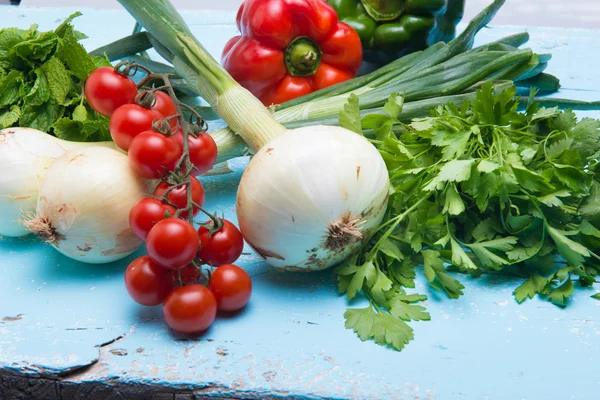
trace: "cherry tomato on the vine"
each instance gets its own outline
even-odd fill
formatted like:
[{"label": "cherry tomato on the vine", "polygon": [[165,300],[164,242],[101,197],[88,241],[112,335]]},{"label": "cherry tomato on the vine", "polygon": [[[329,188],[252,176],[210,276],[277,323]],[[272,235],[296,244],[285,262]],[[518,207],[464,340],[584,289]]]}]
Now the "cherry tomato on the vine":
[{"label": "cherry tomato on the vine", "polygon": [[158,265],[147,256],[143,256],[134,260],[128,267],[125,273],[125,285],[128,292],[132,299],[138,303],[147,306],[154,306],[162,303],[163,301],[171,291],[173,286],[170,271],[163,268]]},{"label": "cherry tomato on the vine", "polygon": [[130,144],[128,153],[129,163],[134,170],[140,175],[148,179],[157,179],[166,174],[164,170],[173,171],[181,154],[181,149],[176,141],[171,137],[166,136],[158,132],[149,130],[141,133],[134,138]]},{"label": "cherry tomato on the vine", "polygon": [[236,311],[244,307],[248,302],[250,298],[252,290],[252,284],[251,279],[247,272],[238,266],[231,264],[224,264],[215,269],[211,276],[209,288],[213,293],[216,299],[219,310],[226,311]]},{"label": "cherry tomato on the vine", "polygon": [[121,149],[128,151],[132,141],[136,136],[145,131],[152,130],[152,126],[153,122],[163,119],[163,116],[157,111],[143,107],[137,104],[125,104],[115,110],[110,119],[109,127],[112,139]]},{"label": "cherry tomato on the vine", "polygon": [[[194,170],[192,172],[196,175],[202,175],[212,168],[216,160],[218,152],[216,143],[210,134],[206,133],[202,133],[195,137],[189,135],[188,140],[190,160],[194,166]],[[180,127],[173,137],[183,148],[183,133]]]},{"label": "cherry tomato on the vine", "polygon": [[166,218],[165,216],[167,211],[172,216],[174,216],[176,211],[175,208],[156,199],[150,198],[143,198],[133,205],[129,214],[129,223],[132,230],[140,240],[145,240],[148,233],[156,223]]},{"label": "cherry tomato on the vine", "polygon": [[192,284],[199,283],[201,276],[200,271],[193,265],[191,264],[177,270],[172,270],[173,284],[174,288],[178,286],[178,276],[180,276],[183,285],[188,285]]},{"label": "cherry tomato on the vine", "polygon": [[[173,101],[167,93],[158,90],[154,92],[156,99],[154,105],[150,108],[157,111],[165,118],[173,116],[177,114],[177,110]],[[178,124],[177,118],[173,118],[169,120],[170,125],[174,130]]]},{"label": "cherry tomato on the vine", "polygon": [[[167,194],[167,199],[180,209],[186,208],[187,204],[187,189],[186,185],[180,185]],[[205,192],[203,187],[200,182],[196,177],[190,176],[192,196],[193,202],[202,207],[205,199]],[[153,195],[156,197],[161,197],[166,193],[169,188],[168,184],[164,182],[160,182],[155,189]],[[200,210],[198,207],[193,207],[193,215],[197,215]],[[181,213],[181,217],[185,219],[188,215],[188,211]]]},{"label": "cherry tomato on the vine", "polygon": [[167,268],[176,269],[181,268],[189,264],[195,257],[199,247],[199,241],[197,232],[192,225],[188,222],[178,218],[169,218],[158,222],[150,231],[146,238],[146,249],[149,256],[156,262],[162,266]]},{"label": "cherry tomato on the vine", "polygon": [[209,289],[202,285],[196,284],[182,286],[175,289],[168,295],[163,304],[163,315],[165,320],[169,327],[178,332],[188,334],[192,334],[199,333],[209,328],[215,319],[217,310],[217,303],[214,295]]},{"label": "cherry tomato on the vine", "polygon": [[111,116],[116,109],[125,104],[133,103],[138,92],[135,82],[130,78],[117,72],[111,67],[99,67],[91,73],[85,83],[84,92],[86,99],[92,108],[99,113],[105,116]]},{"label": "cherry tomato on the vine", "polygon": [[221,229],[209,236],[209,229],[214,225],[213,220],[208,222],[199,227],[198,232],[200,240],[200,248],[199,257],[203,262],[213,266],[218,266],[224,264],[230,264],[236,261],[242,253],[244,244],[242,235],[238,228],[229,221],[224,219]]}]

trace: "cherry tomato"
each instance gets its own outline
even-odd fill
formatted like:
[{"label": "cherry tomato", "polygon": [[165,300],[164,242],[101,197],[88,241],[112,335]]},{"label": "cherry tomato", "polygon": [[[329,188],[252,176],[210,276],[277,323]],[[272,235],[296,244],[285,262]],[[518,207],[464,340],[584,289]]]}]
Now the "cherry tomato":
[{"label": "cherry tomato", "polygon": [[178,332],[188,334],[200,333],[210,327],[216,317],[217,303],[214,295],[209,289],[202,285],[196,284],[182,286],[175,289],[168,295],[163,304],[163,315],[165,320],[169,327]]},{"label": "cherry tomato", "polygon": [[142,132],[152,130],[152,123],[163,118],[161,114],[157,111],[145,108],[137,104],[125,104],[115,110],[111,117],[109,126],[112,139],[121,149],[128,151],[133,138]]},{"label": "cherry tomato", "polygon": [[193,265],[191,264],[177,270],[172,270],[173,287],[178,287],[178,273],[180,274],[183,285],[188,285],[197,283],[200,281],[201,277],[200,271]]},{"label": "cherry tomato", "polygon": [[215,269],[211,276],[209,288],[213,293],[216,299],[219,310],[226,311],[237,311],[245,306],[250,298],[252,290],[252,284],[251,279],[247,272],[238,266],[231,264],[224,264]]},{"label": "cherry tomato", "polygon": [[[170,96],[166,93],[161,91],[154,91],[156,99],[154,105],[150,108],[159,112],[164,118],[168,118],[177,114],[177,110],[173,101]],[[169,120],[170,125],[174,130],[178,124],[177,118],[173,118]]]},{"label": "cherry tomato", "polygon": [[181,149],[177,143],[173,138],[154,131],[149,130],[141,133],[132,140],[128,153],[129,163],[134,170],[140,175],[148,179],[156,179],[165,174],[165,169],[169,171],[173,171],[181,154]]},{"label": "cherry tomato", "polygon": [[84,89],[85,97],[92,108],[99,113],[106,116],[111,116],[116,109],[125,104],[133,103],[138,92],[135,82],[128,77],[117,72],[112,67],[100,67],[92,72],[86,81]]},{"label": "cherry tomato", "polygon": [[209,235],[209,230],[213,225],[212,220],[199,227],[198,232],[200,240],[200,248],[199,257],[203,262],[213,266],[218,266],[224,264],[229,264],[235,262],[241,254],[243,249],[243,238],[238,228],[227,220],[223,220],[223,227],[212,235]]},{"label": "cherry tomato", "polygon": [[[196,137],[188,136],[189,152],[191,161],[194,166],[194,170],[192,172],[196,175],[202,175],[212,168],[216,160],[218,151],[216,143],[210,134],[206,133],[202,133]],[[183,133],[181,127],[173,137],[183,148]]]},{"label": "cherry tomato", "polygon": [[138,303],[147,306],[154,306],[162,303],[172,289],[172,279],[169,271],[159,266],[147,256],[143,256],[134,260],[128,267],[125,273],[125,285],[128,292],[132,299]]},{"label": "cherry tomato", "polygon": [[[168,194],[167,199],[181,209],[185,208],[187,205],[187,188],[184,184],[174,189]],[[190,177],[192,192],[192,201],[200,206],[203,206],[205,198],[205,192],[203,187],[198,179],[192,176]],[[155,189],[153,193],[155,197],[162,197],[169,188],[169,185],[163,182],[160,182]],[[193,207],[193,215],[197,215],[200,210],[198,207]],[[188,217],[188,212],[183,212],[180,216],[184,219]]]},{"label": "cherry tomato", "polygon": [[168,211],[171,216],[174,216],[176,211],[175,208],[156,199],[150,198],[143,198],[136,203],[131,209],[129,215],[129,223],[132,230],[140,240],[145,240],[148,233],[155,224],[165,218],[165,213]]},{"label": "cherry tomato", "polygon": [[150,231],[146,238],[146,249],[149,256],[156,262],[162,266],[173,269],[181,268],[191,263],[195,256],[198,250],[199,244],[198,234],[191,224],[179,218],[169,218],[158,222]]}]

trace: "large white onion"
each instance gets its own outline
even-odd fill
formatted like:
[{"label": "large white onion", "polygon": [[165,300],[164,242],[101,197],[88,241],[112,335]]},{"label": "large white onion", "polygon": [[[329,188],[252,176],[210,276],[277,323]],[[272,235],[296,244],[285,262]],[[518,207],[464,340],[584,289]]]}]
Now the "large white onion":
[{"label": "large white onion", "polygon": [[288,131],[270,141],[256,153],[245,170],[239,186],[236,205],[240,228],[247,243],[270,264],[278,269],[309,271],[324,269],[341,261],[358,248],[373,229],[379,225],[385,213],[390,186],[387,168],[376,148],[365,138],[340,127],[324,126],[311,126]]},{"label": "large white onion", "polygon": [[88,263],[106,263],[123,258],[135,251],[142,243],[130,229],[128,215],[132,206],[151,190],[151,182],[142,178],[130,168],[127,155],[112,149],[101,147],[88,147],[83,149],[67,151],[50,166],[39,188],[36,209],[36,215],[24,223],[28,228],[65,255],[76,260]]},{"label": "large white onion", "polygon": [[67,151],[91,146],[114,147],[113,142],[91,143],[74,142],[61,140],[46,133],[33,129],[16,127],[0,130],[0,235],[15,237],[23,236],[30,233],[18,220],[22,219],[24,214],[35,211],[38,189],[49,167],[56,159]]}]

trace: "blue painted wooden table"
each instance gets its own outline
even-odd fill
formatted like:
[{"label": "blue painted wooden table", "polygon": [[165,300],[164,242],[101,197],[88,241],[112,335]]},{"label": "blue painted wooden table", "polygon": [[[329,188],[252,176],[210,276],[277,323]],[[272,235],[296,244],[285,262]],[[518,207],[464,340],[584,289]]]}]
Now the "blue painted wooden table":
[{"label": "blue painted wooden table", "polygon": [[[461,277],[466,289],[460,300],[450,300],[423,284],[424,278],[419,276],[417,290],[427,293],[432,321],[413,324],[416,339],[400,353],[360,340],[342,325],[346,299],[338,296],[332,271],[309,274],[277,273],[266,266],[248,248],[239,263],[253,276],[254,292],[249,306],[238,316],[219,319],[202,338],[193,339],[175,336],[165,327],[159,307],[147,308],[136,305],[128,296],[123,285],[123,270],[141,251],[122,261],[100,267],[75,263],[30,237],[23,239],[0,238],[0,398],[139,398],[143,399],[236,398],[477,399],[600,399],[600,376],[597,371],[600,354],[600,303],[590,298],[594,290],[578,290],[566,310],[536,299],[517,306],[510,292],[520,283],[516,279],[490,277],[473,280]],[[548,71],[561,78],[563,86],[558,96],[587,100],[600,100],[600,71],[596,62],[600,53],[597,31],[546,29],[529,29],[532,37],[530,45],[537,51],[554,53]],[[84,8],[74,25],[91,37],[83,42],[90,50],[130,33],[134,21],[125,11],[97,11]],[[217,57],[227,38],[235,33],[233,12],[192,12],[183,14],[196,34]],[[234,200],[237,184],[246,162],[245,158],[230,162],[233,174],[202,179],[207,192],[207,209],[219,211],[235,221]],[[74,9],[0,7],[0,27],[15,26],[24,28],[35,22],[44,30],[52,29]],[[525,29],[516,27],[497,27],[481,31],[476,42],[483,43]],[[600,117],[600,113],[582,112],[578,115]]]}]

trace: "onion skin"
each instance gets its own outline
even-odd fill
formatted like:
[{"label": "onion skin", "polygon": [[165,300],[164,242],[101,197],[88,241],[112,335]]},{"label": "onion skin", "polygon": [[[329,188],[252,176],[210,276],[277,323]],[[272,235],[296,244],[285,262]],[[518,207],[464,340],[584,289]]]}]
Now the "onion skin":
[{"label": "onion skin", "polygon": [[88,147],[80,150],[71,150],[59,157],[48,170],[39,189],[35,217],[24,223],[27,227],[67,257],[87,263],[98,264],[111,262],[124,258],[140,247],[142,242],[131,230],[128,217],[131,207],[152,190],[152,181],[146,180],[135,173],[129,165],[127,155],[112,149],[100,147]]},{"label": "onion skin", "polygon": [[0,235],[11,237],[21,237],[31,233],[28,229],[18,222],[25,214],[34,212],[36,205],[38,189],[48,169],[56,159],[69,150],[94,146],[115,148],[114,142],[82,143],[62,140],[36,129],[15,127],[0,130],[0,183]]},{"label": "onion skin", "polygon": [[312,126],[288,131],[272,140],[255,154],[242,176],[238,191],[236,205],[240,229],[247,243],[272,266],[279,270],[308,271],[322,270],[342,261],[359,248],[369,235],[381,222],[385,213],[390,186],[388,172],[384,161],[375,147],[363,137],[340,127],[324,126]]}]

